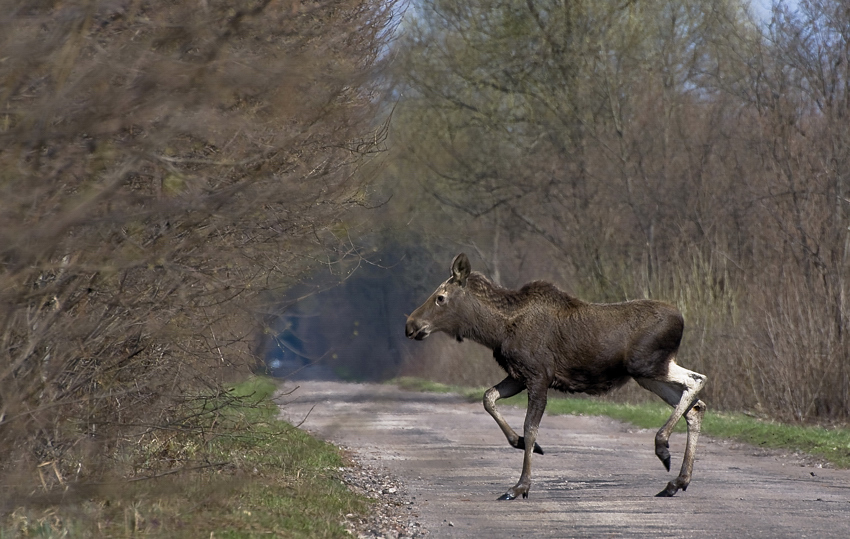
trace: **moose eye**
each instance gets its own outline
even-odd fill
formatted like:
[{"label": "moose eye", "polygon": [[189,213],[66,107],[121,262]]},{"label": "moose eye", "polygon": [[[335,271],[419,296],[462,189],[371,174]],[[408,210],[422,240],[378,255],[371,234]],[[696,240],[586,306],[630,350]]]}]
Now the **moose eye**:
[{"label": "moose eye", "polygon": [[436,301],[437,305],[441,305],[445,303],[446,299],[446,296],[441,294],[437,296]]}]

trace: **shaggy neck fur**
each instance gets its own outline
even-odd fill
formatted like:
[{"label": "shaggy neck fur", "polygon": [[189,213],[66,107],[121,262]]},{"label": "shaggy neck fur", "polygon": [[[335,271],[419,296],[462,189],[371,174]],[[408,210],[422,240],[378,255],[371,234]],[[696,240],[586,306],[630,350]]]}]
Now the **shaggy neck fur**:
[{"label": "shaggy neck fur", "polygon": [[511,290],[495,284],[478,272],[474,272],[469,275],[466,287],[467,293],[478,301],[472,302],[466,330],[459,337],[468,338],[493,349],[504,340],[506,331],[511,319],[531,309],[552,308],[563,310],[572,310],[584,303],[563,292],[550,283],[535,281],[527,284],[518,290]]}]

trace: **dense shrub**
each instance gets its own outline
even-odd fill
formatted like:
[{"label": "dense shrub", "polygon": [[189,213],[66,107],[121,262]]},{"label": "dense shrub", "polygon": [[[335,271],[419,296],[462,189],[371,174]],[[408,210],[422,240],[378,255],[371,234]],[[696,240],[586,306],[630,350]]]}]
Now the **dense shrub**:
[{"label": "dense shrub", "polygon": [[319,262],[331,264],[351,249],[343,229],[348,210],[364,203],[361,168],[382,146],[385,128],[375,121],[379,87],[376,76],[393,22],[393,2],[371,3],[358,0],[291,2],[207,0],[200,2],[83,0],[72,2],[2,0],[0,8],[0,316],[0,475],[22,474],[16,481],[24,490],[130,471],[121,465],[122,447],[170,437],[194,429],[206,398],[222,392],[222,383],[254,366],[253,346],[269,292],[288,287]]}]

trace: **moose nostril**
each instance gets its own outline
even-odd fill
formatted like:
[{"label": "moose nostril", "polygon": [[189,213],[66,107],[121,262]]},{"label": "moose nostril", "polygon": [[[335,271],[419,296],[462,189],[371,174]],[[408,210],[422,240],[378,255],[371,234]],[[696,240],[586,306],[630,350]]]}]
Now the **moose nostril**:
[{"label": "moose nostril", "polygon": [[415,320],[408,320],[405,329],[405,333],[408,338],[421,340],[420,336],[427,324],[423,324],[422,322]]}]

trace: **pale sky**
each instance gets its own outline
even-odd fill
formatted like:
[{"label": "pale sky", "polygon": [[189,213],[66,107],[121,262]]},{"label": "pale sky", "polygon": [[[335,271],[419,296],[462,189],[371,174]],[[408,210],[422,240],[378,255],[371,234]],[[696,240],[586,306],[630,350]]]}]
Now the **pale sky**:
[{"label": "pale sky", "polygon": [[[754,13],[759,17],[763,19],[769,18],[772,3],[772,0],[750,0]],[[797,6],[798,0],[786,0],[786,4],[793,8]]]}]

